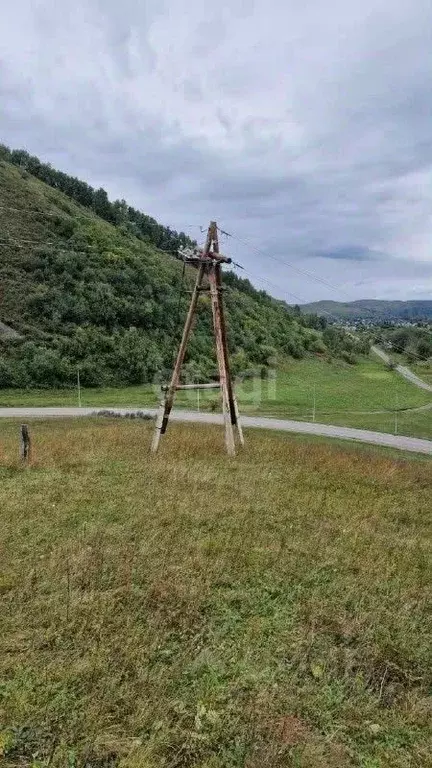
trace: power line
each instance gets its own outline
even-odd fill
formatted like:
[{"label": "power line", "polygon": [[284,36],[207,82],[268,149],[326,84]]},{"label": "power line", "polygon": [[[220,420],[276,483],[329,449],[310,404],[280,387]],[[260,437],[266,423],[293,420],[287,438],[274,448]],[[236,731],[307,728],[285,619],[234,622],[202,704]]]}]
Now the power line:
[{"label": "power line", "polygon": [[348,294],[339,287],[320,277],[309,271],[296,266],[292,263],[276,256],[270,253],[266,253],[241,237],[227,232],[223,230],[220,230],[221,233],[236,240],[265,258],[270,258],[279,263],[287,267],[292,269],[298,273],[324,285],[339,293],[343,293],[350,298]]},{"label": "power line", "polygon": [[[80,217],[86,219],[93,219],[94,216],[98,217],[97,212],[92,209],[87,213],[74,211],[70,212],[63,211],[51,212],[28,208],[17,208],[12,206],[8,206],[0,204],[0,210],[5,210],[18,213],[28,213],[32,215],[39,215],[45,217],[56,217],[73,218]],[[198,228],[201,232],[205,231],[200,224],[190,224],[186,225],[183,225],[183,229],[192,228]],[[72,199],[71,201],[74,206],[83,206],[79,202]],[[180,232],[176,230],[171,230],[172,234],[175,231],[178,236]],[[169,229],[169,227],[164,227],[164,225],[158,225],[165,229]],[[107,221],[115,227],[116,223]],[[129,219],[129,223],[135,223],[134,221]]]},{"label": "power line", "polygon": [[[79,254],[87,254],[96,248],[95,246],[87,245],[85,250],[82,245],[77,249],[72,245],[66,247],[65,245],[55,241],[47,241],[43,242],[39,241],[21,238],[20,240],[10,238],[9,240],[0,241],[0,246],[6,247],[11,245],[21,249],[26,245],[33,245],[40,248],[49,247],[54,247],[60,252],[66,253],[71,252]],[[264,282],[279,293],[281,292],[280,286],[276,284],[267,278],[252,273],[236,262],[232,262],[232,266],[243,271],[253,279]],[[242,238],[218,228],[220,233],[237,240],[266,258],[268,256],[265,253]],[[319,282],[326,282],[305,270],[299,270],[288,262],[284,262],[272,256],[271,257],[303,274]],[[287,297],[291,297],[301,304],[306,303],[304,298],[292,292],[284,291],[282,293]],[[325,310],[321,310],[321,314],[329,317],[332,321],[340,323],[340,318]],[[422,362],[423,358],[412,350],[411,355]],[[123,244],[117,247],[126,248],[127,244]],[[377,314],[377,310],[371,309],[370,311]],[[331,286],[334,290],[338,290],[336,286]],[[0,206],[0,208],[5,208],[5,206]]]},{"label": "power line", "polygon": [[[346,296],[351,298],[343,289],[308,271],[297,267],[290,262],[282,260],[270,253],[267,254],[252,244],[236,235],[232,234],[220,229],[219,231],[223,234],[237,240],[247,247],[254,251],[265,258],[269,257],[276,261],[289,267],[301,274],[329,287],[333,290]],[[321,310],[321,313],[331,318],[339,323],[341,319],[325,310]],[[265,278],[253,276],[256,279],[262,280],[280,291],[280,287],[275,285]],[[369,307],[368,310],[377,317],[379,316],[378,310]],[[412,352],[412,356],[421,361],[425,359],[416,353]],[[302,299],[294,294],[287,294],[292,296],[302,303],[307,303]]]},{"label": "power line", "polygon": [[[252,273],[244,267],[240,267],[245,273],[247,275],[253,279],[259,280],[267,284],[274,289],[280,292],[280,286],[278,286],[267,278],[256,275]],[[297,301],[303,302],[305,300],[293,293],[284,290],[283,293],[285,296],[293,298]],[[238,265],[233,262],[232,265],[238,268]]]},{"label": "power line", "polygon": [[[65,247],[65,245],[55,241],[46,241],[44,242],[22,238],[19,240],[10,238],[12,239],[0,241],[0,246],[7,246],[12,245],[21,248],[25,247],[21,244],[40,246],[42,248],[47,246],[54,247],[63,252],[72,252],[84,254],[96,248],[90,245],[86,246],[87,250],[83,250],[83,246],[76,248],[72,245]],[[267,284],[275,290],[280,293],[280,287],[269,279],[252,273],[236,262],[232,262],[232,266],[243,271],[253,279],[262,281]],[[304,298],[294,293],[284,290],[283,293],[286,297],[290,297],[301,303],[306,303]],[[333,320],[339,322],[341,319],[326,310],[322,310],[322,314],[324,314]],[[223,234],[229,234],[220,229]],[[118,247],[124,248],[125,244]],[[228,236],[234,237],[232,234]],[[418,359],[422,359],[419,355]]]},{"label": "power line", "polygon": [[[250,277],[260,280],[275,288],[279,291],[279,287],[266,278],[263,278],[257,275],[250,273],[249,270],[245,270],[246,274]],[[384,410],[376,411],[376,413],[392,413],[394,409],[387,408],[382,404],[380,408]],[[326,412],[320,411],[321,414],[325,415],[325,413],[331,414],[334,413],[341,413],[345,414],[347,412],[343,410],[337,410],[333,409]],[[295,298],[301,302],[305,300],[295,294],[291,294],[285,291],[285,295],[289,295]],[[371,414],[375,412],[370,411],[353,411],[348,413],[367,414]],[[339,319],[332,315],[328,312],[324,310],[322,314],[325,314],[333,320]],[[402,411],[410,410],[409,406],[398,409]],[[414,355],[419,359],[423,359],[418,356],[419,355]],[[352,334],[355,338],[354,334]]]},{"label": "power line", "polygon": [[79,216],[85,218],[91,218],[91,214],[73,212],[69,213],[63,211],[59,212],[51,212],[28,208],[18,208],[10,206],[2,205],[0,203],[0,209],[20,213],[29,213],[33,215],[40,215],[46,217],[57,217],[61,216],[68,217],[74,217]]},{"label": "power line", "polygon": [[72,244],[70,247],[66,248],[65,244],[57,241],[41,241],[22,239],[20,241],[13,239],[0,241],[0,246],[11,246],[22,249],[26,245],[31,245],[42,248],[49,247],[54,247],[59,251],[79,253],[87,253],[97,247],[95,246],[86,246],[87,250],[83,250],[83,245],[76,249]]},{"label": "power line", "polygon": [[[307,270],[297,267],[290,262],[281,259],[270,253],[266,253],[249,242],[238,236],[227,232],[223,230],[220,230],[221,233],[237,240],[247,247],[254,251],[265,258],[270,258],[306,276],[315,281],[325,285],[333,290],[346,296],[351,299],[351,297],[339,286],[337,286]],[[378,315],[378,310],[370,306],[367,310]],[[275,287],[279,290],[278,286]]]},{"label": "power line", "polygon": [[12,245],[22,249],[23,243],[28,244],[40,245],[41,247],[58,245],[58,243],[51,241],[39,241],[26,239],[22,239],[18,241],[12,238],[7,240],[1,240],[0,245]]},{"label": "power line", "polygon": [[[254,274],[248,270],[242,267],[246,274],[253,279],[259,280],[266,283],[271,287],[281,293],[280,287],[268,279]],[[286,296],[293,298],[301,304],[305,303],[305,299],[298,295],[284,290],[282,293]],[[325,314],[333,320],[337,320],[338,318],[327,311],[323,309],[323,314]]]},{"label": "power line", "polygon": [[[256,280],[260,280],[266,283],[271,287],[276,290],[280,292],[280,287],[266,278],[253,274],[248,270],[244,270],[250,277]],[[340,318],[323,309],[320,313],[326,316],[332,320],[340,324]],[[290,296],[294,298],[301,303],[305,303],[305,299],[295,294],[290,293],[286,291],[282,291],[286,296]],[[424,362],[424,358],[413,351],[409,353],[415,358],[420,361]],[[353,333],[354,338],[357,338]]]}]

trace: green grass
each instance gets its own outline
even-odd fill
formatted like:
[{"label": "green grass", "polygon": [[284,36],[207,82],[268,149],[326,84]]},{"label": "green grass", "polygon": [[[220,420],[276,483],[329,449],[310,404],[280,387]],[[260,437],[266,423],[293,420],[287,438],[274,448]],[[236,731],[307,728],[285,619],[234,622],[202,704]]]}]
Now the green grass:
[{"label": "green grass", "polygon": [[381,414],[354,414],[347,416],[335,414],[331,417],[321,418],[318,420],[323,423],[330,423],[337,426],[350,426],[355,428],[421,438],[432,440],[432,408],[431,410],[418,412],[399,412],[395,418],[395,413]]},{"label": "green grass", "polygon": [[[354,366],[338,361],[330,363],[311,358],[284,364],[277,372],[274,381],[270,372],[264,380],[258,379],[237,383],[238,398],[244,409],[253,411],[264,410],[277,414],[308,415],[312,414],[315,389],[317,414],[348,413],[360,411],[393,410],[397,404],[398,408],[411,408],[421,406],[431,401],[430,396],[399,376],[396,372],[387,370],[380,362],[366,358]],[[82,404],[86,406],[131,406],[158,405],[158,388],[151,385],[143,385],[134,387],[89,389],[82,389]],[[78,390],[0,390],[0,406],[78,405]],[[177,394],[176,402],[183,405],[196,406],[197,400],[196,391]],[[201,403],[215,398],[212,392],[201,392]]]},{"label": "green grass", "polygon": [[357,447],[345,450],[286,436],[248,432],[246,450],[233,461],[225,458],[221,429],[173,425],[155,458],[149,455],[151,424],[103,420],[32,423],[34,453],[32,466],[24,470],[17,465],[17,423],[2,423],[0,441],[0,511],[2,534],[0,669],[0,728],[4,766],[160,768],[252,768],[292,766],[296,768],[408,768],[428,765],[431,733],[428,688],[431,667],[428,616],[431,475],[429,462],[408,462]]},{"label": "green grass", "polygon": [[[386,432],[395,432],[395,421],[394,408],[398,408],[397,429],[402,434],[427,438],[432,438],[432,410],[421,412],[404,412],[405,408],[415,408],[432,402],[432,396],[416,387],[374,359],[364,359],[354,367],[340,362],[329,363],[314,359],[306,359],[285,364],[276,374],[276,378],[258,379],[237,384],[237,391],[241,412],[246,415],[257,414],[312,421],[315,392],[316,422],[356,427]],[[82,390],[82,404],[86,406],[149,407],[158,405],[158,388],[148,385],[135,387]],[[78,405],[77,391],[63,390],[2,390],[0,394],[0,406],[33,406]],[[196,392],[178,392],[175,405],[196,409],[198,404]],[[206,409],[218,399],[214,392],[200,392],[200,407]]]},{"label": "green grass", "polygon": [[[82,389],[82,406],[93,407],[116,406],[120,407],[137,406],[154,406],[158,404],[157,390],[148,385],[119,388],[112,387],[88,389]],[[26,390],[12,389],[0,390],[0,407],[78,406],[78,396],[77,389],[32,389]]]},{"label": "green grass", "polygon": [[[375,411],[398,408],[410,408],[420,406],[431,402],[430,395],[416,387],[372,358],[364,358],[356,365],[352,366],[340,361],[329,363],[314,359],[307,359],[289,362],[277,372],[275,386],[263,383],[260,408],[277,413],[287,412],[300,415],[312,415],[315,391],[316,415],[348,414],[360,411]],[[252,407],[256,405],[253,401],[254,393],[249,395]],[[243,399],[247,405],[247,395]]]}]

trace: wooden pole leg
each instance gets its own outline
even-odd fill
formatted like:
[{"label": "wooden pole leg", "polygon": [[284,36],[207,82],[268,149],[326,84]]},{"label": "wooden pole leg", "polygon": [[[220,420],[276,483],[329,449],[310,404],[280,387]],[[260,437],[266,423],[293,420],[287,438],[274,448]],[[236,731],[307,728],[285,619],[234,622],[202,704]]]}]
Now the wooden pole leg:
[{"label": "wooden pole leg", "polygon": [[205,271],[205,265],[201,264],[199,268],[194,289],[189,308],[176,361],[172,375],[170,384],[167,389],[164,401],[161,405],[157,418],[151,449],[153,453],[157,452],[161,435],[165,434],[168,424],[169,418],[178,384],[179,384],[181,367],[183,363],[186,351],[187,344],[191,331],[201,285]]},{"label": "wooden pole leg", "polygon": [[160,404],[156,420],[155,430],[154,431],[151,447],[151,452],[156,453],[158,449],[160,440],[163,421],[165,408],[165,399]]},{"label": "wooden pole leg", "polygon": [[244,439],[242,427],[241,425],[239,413],[237,401],[236,397],[234,395],[234,405],[236,420],[237,429],[239,438],[239,441],[242,447],[244,446]]},{"label": "wooden pole leg", "polygon": [[234,434],[226,394],[225,392],[222,399],[223,407],[223,414],[225,430],[225,444],[228,455],[232,457],[236,455],[235,446]]},{"label": "wooden pole leg", "polygon": [[223,413],[225,428],[225,443],[227,452],[229,456],[235,456],[235,444],[233,426],[235,423],[235,415],[233,411],[232,391],[226,346],[226,333],[223,321],[223,310],[221,298],[221,293],[217,281],[217,267],[213,264],[209,269],[208,274],[210,289],[216,350],[216,355],[218,363],[220,385],[222,393],[223,403]]}]

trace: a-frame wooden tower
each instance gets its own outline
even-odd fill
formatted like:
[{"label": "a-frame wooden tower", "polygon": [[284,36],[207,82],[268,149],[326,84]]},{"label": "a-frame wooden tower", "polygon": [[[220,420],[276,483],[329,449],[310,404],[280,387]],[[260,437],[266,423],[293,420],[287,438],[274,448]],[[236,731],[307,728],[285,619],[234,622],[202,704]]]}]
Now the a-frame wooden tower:
[{"label": "a-frame wooden tower", "polygon": [[[231,456],[235,455],[234,427],[237,428],[240,445],[244,444],[242,430],[239,420],[239,414],[230,371],[226,332],[221,271],[223,263],[231,263],[231,259],[219,254],[218,231],[216,222],[211,222],[208,229],[206,243],[203,249],[197,249],[181,254],[187,263],[194,265],[198,271],[176,361],[170,383],[166,389],[165,398],[160,407],[151,448],[153,453],[157,451],[161,435],[165,435],[176,391],[180,389],[198,389],[221,388],[225,430],[225,441],[227,453]],[[199,297],[201,292],[209,292],[211,297],[216,353],[219,372],[219,382],[207,384],[180,384],[180,376],[188,341],[191,333]]]}]

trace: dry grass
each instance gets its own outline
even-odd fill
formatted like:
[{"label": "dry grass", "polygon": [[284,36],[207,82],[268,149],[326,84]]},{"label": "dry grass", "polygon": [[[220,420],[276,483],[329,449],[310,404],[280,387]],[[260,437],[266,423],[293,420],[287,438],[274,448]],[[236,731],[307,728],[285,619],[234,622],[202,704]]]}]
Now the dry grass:
[{"label": "dry grass", "polygon": [[430,666],[427,605],[430,583],[428,552],[431,487],[430,461],[409,462],[370,451],[315,444],[284,436],[250,433],[244,453],[231,462],[222,454],[220,429],[174,425],[156,458],[148,453],[151,426],[144,423],[99,421],[34,423],[35,454],[32,467],[23,471],[16,462],[17,424],[2,425],[0,440],[0,511],[1,529],[0,748],[5,766],[180,768],[344,767],[348,766],[409,768],[428,765],[430,708],[427,693]]}]

